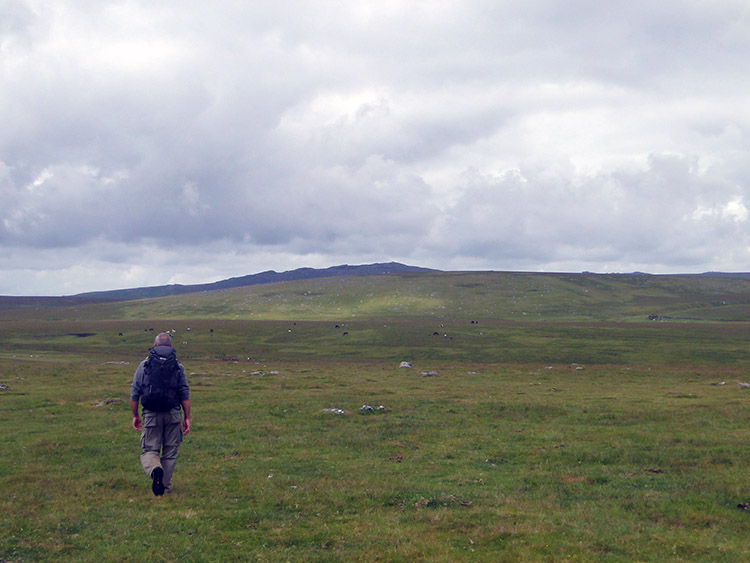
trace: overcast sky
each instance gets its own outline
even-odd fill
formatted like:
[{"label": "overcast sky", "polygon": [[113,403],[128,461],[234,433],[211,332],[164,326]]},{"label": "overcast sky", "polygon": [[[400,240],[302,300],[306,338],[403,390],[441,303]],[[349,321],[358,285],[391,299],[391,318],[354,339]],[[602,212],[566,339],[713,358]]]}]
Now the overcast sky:
[{"label": "overcast sky", "polygon": [[203,283],[262,271],[392,261],[449,270],[652,272],[750,271],[750,4],[745,0],[539,0],[215,1],[0,0],[0,295],[68,295],[86,291],[176,283]]}]

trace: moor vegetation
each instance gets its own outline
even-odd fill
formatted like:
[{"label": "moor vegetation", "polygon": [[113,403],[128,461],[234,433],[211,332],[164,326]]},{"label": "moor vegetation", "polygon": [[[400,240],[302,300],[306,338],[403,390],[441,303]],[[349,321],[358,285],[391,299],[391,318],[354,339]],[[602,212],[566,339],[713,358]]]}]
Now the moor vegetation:
[{"label": "moor vegetation", "polygon": [[[0,424],[4,432],[0,464],[0,561],[571,561],[743,561],[749,558],[750,490],[745,470],[750,464],[750,390],[739,384],[749,381],[750,280],[688,276],[456,273],[426,273],[296,281],[143,300],[53,306],[33,299],[0,311]],[[193,431],[182,445],[173,494],[155,498],[138,462],[138,436],[130,426],[128,393],[133,371],[160,330],[169,330],[188,373],[194,410]]]}]

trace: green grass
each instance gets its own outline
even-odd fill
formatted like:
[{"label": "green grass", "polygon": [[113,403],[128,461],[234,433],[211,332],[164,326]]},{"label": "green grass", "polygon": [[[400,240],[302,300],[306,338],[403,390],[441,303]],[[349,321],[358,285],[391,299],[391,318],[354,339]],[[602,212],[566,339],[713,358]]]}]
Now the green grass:
[{"label": "green grass", "polygon": [[398,318],[384,319],[351,319],[345,322],[311,321],[186,320],[113,321],[107,320],[0,322],[0,358],[28,355],[52,361],[70,354],[101,354],[116,360],[134,361],[144,356],[155,333],[161,330],[174,331],[174,341],[183,359],[192,360],[343,359],[462,361],[514,363],[518,362],[604,364],[688,364],[742,366],[750,363],[750,323],[521,322],[487,319],[474,323],[465,319]]},{"label": "green grass", "polygon": [[674,276],[473,272],[434,272],[415,274],[313,279],[143,300],[50,308],[48,300],[23,300],[25,307],[0,311],[0,318],[18,320],[23,318],[53,320],[89,319],[144,320],[156,318],[193,319],[328,321],[339,322],[366,318],[431,318],[439,321],[445,319],[567,322],[576,321],[644,321],[653,316],[673,322],[704,320],[709,321],[750,322],[750,279],[694,276]]},{"label": "green grass", "polygon": [[[330,359],[249,361],[187,361],[195,414],[193,433],[184,442],[173,495],[155,499],[139,467],[137,435],[130,427],[126,392],[135,364],[109,363],[113,358],[99,353],[75,354],[87,339],[75,339],[58,359],[21,357],[0,359],[1,381],[12,388],[1,393],[0,423],[5,430],[0,483],[5,494],[0,502],[0,560],[65,560],[319,560],[454,561],[478,559],[613,561],[680,559],[740,561],[750,554],[745,540],[750,514],[736,506],[750,497],[743,471],[750,461],[745,393],[734,384],[743,371],[728,366],[544,365],[420,360],[409,370],[389,360]],[[385,413],[359,414],[362,404],[387,407]],[[344,416],[323,412],[328,408],[344,408]],[[425,370],[437,370],[439,377],[421,377]]]},{"label": "green grass", "polygon": [[[475,274],[425,278],[344,280],[269,287],[159,300],[83,307],[15,310],[0,313],[0,383],[10,388],[0,391],[0,491],[0,561],[506,561],[745,561],[749,556],[750,511],[737,506],[750,501],[745,469],[750,465],[748,394],[736,384],[748,380],[748,329],[742,297],[746,284],[731,280],[699,286],[689,279],[538,276],[488,279]],[[173,494],[155,498],[138,462],[138,434],[129,427],[129,384],[156,331],[171,330],[190,383],[194,413],[193,430],[182,445]],[[636,322],[648,311],[688,313],[702,321]],[[594,314],[573,314],[571,295],[588,289]],[[540,314],[532,320],[514,315],[535,305]],[[363,404],[385,407],[385,412],[359,413]],[[498,309],[513,290],[525,296]],[[333,407],[347,411],[343,416],[324,411]],[[398,368],[402,360],[412,361],[413,368]],[[257,303],[243,309],[237,299]],[[254,309],[265,298],[266,310]]]}]

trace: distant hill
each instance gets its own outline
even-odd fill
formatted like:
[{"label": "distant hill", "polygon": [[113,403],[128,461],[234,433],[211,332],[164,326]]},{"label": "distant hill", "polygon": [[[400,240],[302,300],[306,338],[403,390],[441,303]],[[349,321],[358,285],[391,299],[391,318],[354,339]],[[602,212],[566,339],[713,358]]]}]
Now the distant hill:
[{"label": "distant hill", "polygon": [[[395,262],[360,265],[341,265],[320,269],[306,267],[282,272],[271,270],[259,273],[236,277],[205,284],[184,285],[178,284],[82,293],[77,295],[60,298],[47,298],[64,300],[60,304],[66,305],[78,302],[105,301],[119,301],[170,296],[201,292],[230,289],[249,286],[310,279],[396,274],[439,272],[438,270],[407,265]],[[700,274],[679,274],[683,276],[691,276],[750,279],[750,273],[737,273],[707,272]],[[637,272],[632,275],[652,275],[645,273]]]},{"label": "distant hill", "polygon": [[340,266],[319,270],[307,268],[282,273],[270,272],[230,279],[210,284],[133,289],[63,297],[0,297],[0,320],[141,319],[198,319],[336,321],[369,318],[388,319],[422,317],[450,319],[576,322],[583,321],[750,322],[750,276],[705,274],[682,275],[500,272],[449,272],[391,264],[375,264],[366,266]]},{"label": "distant hill", "polygon": [[732,278],[750,279],[750,273],[735,273],[713,272],[705,272],[707,273],[698,274],[696,275],[707,277]]},{"label": "distant hill", "polygon": [[[394,317],[414,315],[465,316],[484,318],[556,320],[593,319],[750,321],[750,274],[713,272],[681,275],[566,273],[496,272],[449,272],[393,263],[354,266],[344,265],[322,269],[304,268],[283,272],[268,271],[206,284],[160,286],[97,292],[59,297],[0,297],[0,308],[7,318],[66,318],[83,315],[106,318],[196,318],[311,319],[370,316]],[[83,305],[101,305],[76,311],[70,309]],[[142,304],[138,299],[150,299]]]},{"label": "distant hill", "polygon": [[391,262],[362,265],[340,265],[323,269],[303,268],[281,272],[271,270],[259,273],[203,284],[185,285],[177,284],[92,292],[60,297],[24,297],[0,296],[0,309],[29,308],[59,306],[72,306],[96,302],[121,301],[171,296],[282,282],[321,278],[363,276],[428,272],[438,272],[436,270]]},{"label": "distant hill", "polygon": [[[463,322],[497,320],[570,322],[575,321],[750,322],[750,280],[726,276],[621,274],[490,272],[450,272],[436,271],[388,275],[342,276],[295,280],[276,284],[239,287],[217,292],[201,292],[141,301],[122,301],[102,308],[100,313],[114,319],[182,318],[187,319],[233,319],[309,321],[328,320],[334,322],[366,318],[395,319],[430,317],[437,319],[459,319]],[[80,314],[94,314],[93,309]]]},{"label": "distant hill", "polygon": [[303,268],[282,272],[278,272],[271,270],[260,273],[231,278],[206,284],[184,285],[179,284],[85,293],[74,296],[87,299],[126,300],[148,298],[236,288],[240,287],[319,278],[361,276],[411,273],[437,271],[428,269],[392,262],[363,265],[341,265],[323,269]]}]

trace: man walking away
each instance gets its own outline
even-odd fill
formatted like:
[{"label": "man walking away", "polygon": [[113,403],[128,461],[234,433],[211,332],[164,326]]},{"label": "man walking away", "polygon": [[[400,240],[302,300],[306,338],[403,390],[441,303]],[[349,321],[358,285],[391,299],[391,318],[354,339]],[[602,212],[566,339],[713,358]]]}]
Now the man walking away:
[{"label": "man walking away", "polygon": [[[176,465],[177,451],[184,435],[190,432],[190,403],[189,390],[183,366],[177,361],[176,352],[172,346],[171,337],[168,333],[160,333],[156,337],[147,359],[140,363],[134,374],[131,390],[131,408],[133,417],[132,428],[142,433],[140,442],[142,450],[140,459],[143,470],[152,479],[152,490],[155,496],[159,496],[171,491],[173,473]],[[139,402],[143,405],[142,420],[139,415],[138,408]]]}]

